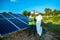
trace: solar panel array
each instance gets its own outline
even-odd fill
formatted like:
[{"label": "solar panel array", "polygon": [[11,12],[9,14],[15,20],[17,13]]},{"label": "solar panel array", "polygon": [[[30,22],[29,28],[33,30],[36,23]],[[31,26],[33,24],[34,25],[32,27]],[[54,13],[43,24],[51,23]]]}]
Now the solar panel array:
[{"label": "solar panel array", "polygon": [[28,24],[28,17],[25,16],[21,14],[0,14],[0,36],[4,36],[4,35],[18,31],[23,30],[29,27]]}]

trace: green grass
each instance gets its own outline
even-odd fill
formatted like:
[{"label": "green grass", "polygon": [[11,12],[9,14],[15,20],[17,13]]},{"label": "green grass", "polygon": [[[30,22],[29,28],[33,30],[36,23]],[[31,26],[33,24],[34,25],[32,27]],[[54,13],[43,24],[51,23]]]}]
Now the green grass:
[{"label": "green grass", "polygon": [[60,17],[58,16],[53,16],[48,18],[44,17],[43,20],[44,23],[52,22],[54,24],[60,24]]},{"label": "green grass", "polygon": [[60,36],[60,17],[56,16],[52,17],[50,17],[48,18],[44,17],[43,20],[42,26],[48,27],[46,28],[51,32],[55,33],[56,35]]}]

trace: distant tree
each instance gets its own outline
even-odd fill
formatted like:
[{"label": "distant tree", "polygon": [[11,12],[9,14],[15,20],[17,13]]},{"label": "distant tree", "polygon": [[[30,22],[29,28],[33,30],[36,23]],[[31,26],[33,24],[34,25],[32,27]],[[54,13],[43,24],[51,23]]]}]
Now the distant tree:
[{"label": "distant tree", "polygon": [[52,15],[54,16],[55,15],[57,10],[56,9],[52,11]]},{"label": "distant tree", "polygon": [[40,13],[42,12],[38,13],[43,16],[44,14],[45,13]]},{"label": "distant tree", "polygon": [[8,14],[12,14],[12,12],[8,12]]},{"label": "distant tree", "polygon": [[57,15],[60,15],[60,10],[58,10],[57,13]]},{"label": "distant tree", "polygon": [[52,12],[52,9],[48,8],[44,8],[46,9],[44,10],[47,17],[48,19],[48,14],[49,16]]},{"label": "distant tree", "polygon": [[3,12],[1,13],[6,14],[8,12]]},{"label": "distant tree", "polygon": [[22,12],[23,15],[28,16],[28,12],[26,10]]},{"label": "distant tree", "polygon": [[49,14],[53,11],[49,8],[45,8],[45,13],[47,14]]},{"label": "distant tree", "polygon": [[55,10],[57,9],[53,10],[53,14],[51,15],[60,15],[60,10]]},{"label": "distant tree", "polygon": [[28,16],[30,16],[30,12],[28,12]]}]

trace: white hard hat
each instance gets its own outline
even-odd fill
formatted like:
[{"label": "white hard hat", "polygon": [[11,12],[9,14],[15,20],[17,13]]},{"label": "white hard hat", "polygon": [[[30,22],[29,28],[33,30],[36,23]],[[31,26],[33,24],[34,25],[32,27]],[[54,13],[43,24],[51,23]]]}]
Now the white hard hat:
[{"label": "white hard hat", "polygon": [[34,14],[33,10],[32,12],[31,10],[31,14]]}]

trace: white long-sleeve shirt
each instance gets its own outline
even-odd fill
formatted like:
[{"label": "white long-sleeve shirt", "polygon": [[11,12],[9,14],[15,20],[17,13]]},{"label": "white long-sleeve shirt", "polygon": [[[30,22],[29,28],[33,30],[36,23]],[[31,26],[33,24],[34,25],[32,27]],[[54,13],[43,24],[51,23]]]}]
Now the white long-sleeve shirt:
[{"label": "white long-sleeve shirt", "polygon": [[42,34],[42,30],[41,23],[42,17],[43,16],[40,15],[36,16],[36,25],[37,33],[40,37]]},{"label": "white long-sleeve shirt", "polygon": [[36,17],[36,22],[41,22],[42,18],[42,17],[43,16],[39,15],[37,16]]}]

